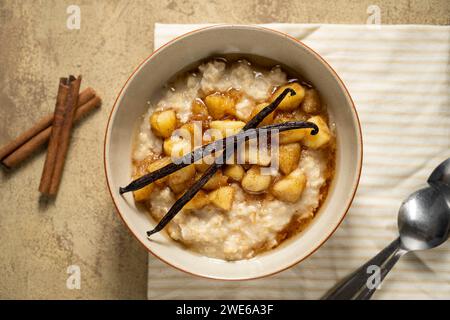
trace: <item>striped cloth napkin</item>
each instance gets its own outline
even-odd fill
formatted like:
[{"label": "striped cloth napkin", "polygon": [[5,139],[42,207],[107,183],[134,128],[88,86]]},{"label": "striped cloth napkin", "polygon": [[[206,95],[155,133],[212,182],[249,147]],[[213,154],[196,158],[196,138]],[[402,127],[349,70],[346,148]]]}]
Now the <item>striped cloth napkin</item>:
[{"label": "striped cloth napkin", "polygon": [[[202,279],[182,273],[150,256],[148,269],[148,299],[318,299],[340,279],[361,265],[394,239],[397,233],[397,212],[402,200],[413,191],[422,186],[433,168],[450,155],[450,26],[419,26],[415,25],[383,26],[377,30],[364,25],[330,25],[272,24],[264,26],[290,34],[314,49],[326,59],[342,78],[354,100],[362,125],[364,148],[364,160],[362,177],[356,197],[346,219],[331,238],[315,253],[301,264],[272,277],[253,281],[229,282]],[[438,248],[423,252],[411,253],[400,260],[375,295],[374,299],[450,299],[450,241]],[[181,25],[155,24],[155,48],[184,33],[205,25]]]}]

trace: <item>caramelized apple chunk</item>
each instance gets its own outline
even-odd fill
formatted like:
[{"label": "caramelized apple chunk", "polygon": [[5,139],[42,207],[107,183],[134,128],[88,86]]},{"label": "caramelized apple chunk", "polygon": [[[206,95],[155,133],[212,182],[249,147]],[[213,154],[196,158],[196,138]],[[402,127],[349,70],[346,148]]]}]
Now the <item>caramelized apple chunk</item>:
[{"label": "caramelized apple chunk", "polygon": [[209,204],[210,201],[207,193],[201,190],[197,192],[197,194],[182,208],[190,210],[199,209],[200,209],[204,207]]},{"label": "caramelized apple chunk", "polygon": [[316,114],[320,112],[321,110],[321,103],[319,95],[316,89],[307,89],[305,93],[304,99],[301,106],[302,106],[303,111],[309,114]]},{"label": "caramelized apple chunk", "polygon": [[275,183],[271,188],[271,193],[278,199],[282,201],[294,203],[298,201],[303,191],[306,184],[306,177],[301,169],[296,169],[288,175]]},{"label": "caramelized apple chunk", "polygon": [[168,183],[167,183],[171,191],[177,195],[181,195],[182,194],[188,189],[192,182],[188,181],[180,183],[175,183],[171,180],[169,178]]},{"label": "caramelized apple chunk", "polygon": [[138,190],[133,191],[133,194],[135,201],[140,202],[141,202],[145,201],[149,199],[152,192],[154,188],[154,184],[152,183]]},{"label": "caramelized apple chunk", "polygon": [[272,96],[270,101],[273,102],[285,89],[289,88],[293,89],[296,93],[294,96],[289,94],[284,98],[277,108],[277,110],[284,111],[292,111],[298,108],[304,97],[305,93],[305,89],[298,83],[294,82],[280,87],[276,90]]},{"label": "caramelized apple chunk", "polygon": [[224,175],[223,174],[221,170],[219,170],[212,176],[202,188],[206,190],[212,190],[217,189],[228,184],[228,177]]},{"label": "caramelized apple chunk", "polygon": [[215,159],[213,155],[212,156],[211,154],[206,156],[194,163],[196,170],[201,173],[205,172],[210,166],[210,165],[214,163]]},{"label": "caramelized apple chunk", "polygon": [[255,165],[250,168],[246,173],[243,178],[241,182],[242,188],[246,191],[250,193],[260,193],[265,191],[269,188],[272,178],[270,175],[262,175],[260,171],[260,167]]},{"label": "caramelized apple chunk", "polygon": [[301,151],[301,147],[299,143],[289,143],[291,144],[279,145],[279,167],[281,172],[285,175],[287,175],[297,168],[300,159]]},{"label": "caramelized apple chunk", "polygon": [[[279,143],[282,144],[288,144],[301,141],[306,134],[308,133],[307,129],[294,129],[296,130],[291,130],[279,133]],[[277,114],[276,119],[275,117],[274,123],[283,123],[291,121],[303,121],[303,119],[298,119],[294,114],[290,113],[284,113],[280,114]]]},{"label": "caramelized apple chunk", "polygon": [[224,94],[220,93],[213,93],[215,94],[208,95],[205,99],[205,103],[209,113],[213,119],[222,119],[226,115],[235,115],[235,101],[230,97]]},{"label": "caramelized apple chunk", "polygon": [[191,164],[169,175],[169,183],[172,184],[180,184],[188,181],[193,179],[195,176],[196,171],[195,169],[195,165]]},{"label": "caramelized apple chunk", "polygon": [[175,111],[173,110],[165,110],[163,111],[158,111],[153,113],[150,118],[150,124],[153,131],[156,135],[163,138],[167,138],[171,136],[172,132],[175,130],[177,121]]},{"label": "caramelized apple chunk", "polygon": [[256,164],[260,166],[267,166],[271,164],[272,158],[269,148],[263,149],[259,149],[257,144],[252,143],[247,143],[240,146],[237,151],[239,156],[238,159],[239,163],[246,164]]},{"label": "caramelized apple chunk", "polygon": [[[164,158],[156,160],[148,165],[147,170],[148,173],[150,173],[162,168],[167,165],[171,163],[172,163],[170,157],[164,157]],[[166,181],[167,181],[168,177],[166,176],[154,182],[155,184],[159,186],[163,186]]]},{"label": "caramelized apple chunk", "polygon": [[239,182],[241,181],[245,173],[245,171],[241,165],[237,164],[233,164],[231,165],[227,165],[224,170],[224,174],[233,180]]},{"label": "caramelized apple chunk", "polygon": [[245,122],[240,121],[228,120],[218,120],[214,121],[211,121],[210,126],[210,128],[220,131],[223,137],[226,137],[237,134],[245,125]]},{"label": "caramelized apple chunk", "polygon": [[177,136],[173,136],[169,138],[164,140],[163,144],[163,148],[164,154],[170,157],[178,158],[192,151],[192,144],[190,141]]},{"label": "caramelized apple chunk", "polygon": [[[253,108],[253,109],[250,116],[250,119],[257,115],[259,112],[269,105],[269,103],[262,103],[257,105]],[[274,114],[273,112],[266,116],[259,126],[261,126],[260,127],[272,124],[274,119]]]},{"label": "caramelized apple chunk", "polygon": [[305,129],[309,132],[305,136],[303,140],[303,144],[309,148],[313,149],[317,149],[322,147],[328,144],[331,139],[331,133],[329,128],[327,124],[324,119],[320,116],[314,116],[310,118],[309,117],[308,121],[316,124],[319,128],[319,132],[315,135],[308,134],[311,129]]},{"label": "caramelized apple chunk", "polygon": [[223,186],[218,189],[213,191],[208,194],[209,202],[218,208],[227,211],[231,209],[234,197],[235,191],[234,187],[228,186]]},{"label": "caramelized apple chunk", "polygon": [[198,98],[194,100],[192,104],[192,113],[196,115],[199,115],[205,117],[205,118],[209,116],[207,107],[201,99]]},{"label": "caramelized apple chunk", "polygon": [[308,134],[307,129],[294,129],[296,130],[291,130],[279,133],[279,143],[282,144],[288,144],[296,142],[302,141],[304,137]]}]

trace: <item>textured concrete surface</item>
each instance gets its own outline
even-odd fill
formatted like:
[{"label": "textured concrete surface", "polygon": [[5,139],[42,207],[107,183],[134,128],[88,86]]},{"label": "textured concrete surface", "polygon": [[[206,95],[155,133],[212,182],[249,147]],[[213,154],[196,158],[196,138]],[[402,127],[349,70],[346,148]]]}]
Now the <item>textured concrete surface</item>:
[{"label": "textured concrete surface", "polygon": [[[0,0],[0,144],[6,143],[42,115],[52,111],[59,77],[71,73],[84,75],[83,87],[92,86],[101,94],[104,102],[101,110],[91,115],[75,129],[59,194],[55,202],[46,204],[39,200],[38,186],[45,155],[43,149],[15,171],[1,173],[0,196],[0,298],[14,299],[19,298],[39,299],[78,298],[88,299],[145,298],[146,292],[147,253],[133,238],[117,216],[106,188],[103,167],[103,140],[107,117],[120,88],[132,70],[152,51],[153,27],[155,22],[176,23],[226,22],[231,23],[258,23],[281,22],[314,23],[365,23],[367,6],[374,3],[380,7],[382,23],[397,24],[449,24],[449,0],[351,1],[347,0],[325,1],[285,1],[263,0],[203,1],[197,0],[173,1],[14,1]],[[66,7],[75,3],[81,7],[81,30],[66,29]],[[70,290],[66,288],[67,268],[71,265],[78,265],[81,271],[81,289]]]}]

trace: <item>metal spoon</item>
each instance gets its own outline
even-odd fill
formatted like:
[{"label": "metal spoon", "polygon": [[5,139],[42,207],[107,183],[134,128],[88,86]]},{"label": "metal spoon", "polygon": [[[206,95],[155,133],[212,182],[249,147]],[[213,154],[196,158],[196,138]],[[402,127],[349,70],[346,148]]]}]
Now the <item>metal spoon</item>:
[{"label": "metal spoon", "polygon": [[[370,299],[378,286],[392,268],[401,257],[411,251],[430,249],[439,246],[448,239],[450,228],[450,158],[438,166],[432,173],[427,181],[429,186],[412,193],[401,205],[398,216],[399,237],[390,244],[378,254],[349,276],[332,288],[322,299]],[[372,275],[379,270],[378,279]]]},{"label": "metal spoon", "polygon": [[443,193],[448,205],[450,206],[450,158],[443,162],[435,169],[427,180],[428,184],[433,186],[439,189]]},{"label": "metal spoon", "polygon": [[444,186],[450,188],[450,158],[443,162],[437,167],[435,169],[430,176],[427,181],[430,185],[440,186]]}]

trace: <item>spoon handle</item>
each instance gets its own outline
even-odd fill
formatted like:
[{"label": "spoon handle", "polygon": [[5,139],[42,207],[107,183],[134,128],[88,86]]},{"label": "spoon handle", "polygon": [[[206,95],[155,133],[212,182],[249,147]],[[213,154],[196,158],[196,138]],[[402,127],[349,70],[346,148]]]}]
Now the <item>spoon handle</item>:
[{"label": "spoon handle", "polygon": [[380,273],[379,284],[382,281],[398,260],[406,251],[400,248],[400,239],[398,238],[390,244],[357,270],[337,284],[337,285],[328,292],[325,295],[322,299],[331,300],[365,299],[370,299],[377,288],[378,284],[370,283],[369,285],[369,277],[372,277],[373,271],[368,267],[377,266],[380,268]]},{"label": "spoon handle", "polygon": [[[380,285],[381,283],[389,272],[397,262],[400,258],[402,256],[408,251],[398,248],[387,260],[383,266],[381,266],[379,282]],[[357,300],[366,300],[370,299],[375,292],[377,290],[378,286],[372,286],[370,287],[366,285],[359,293],[355,298]]]}]

